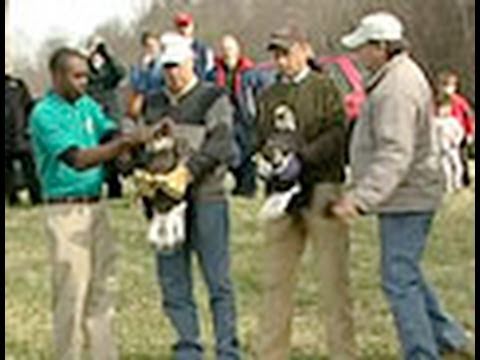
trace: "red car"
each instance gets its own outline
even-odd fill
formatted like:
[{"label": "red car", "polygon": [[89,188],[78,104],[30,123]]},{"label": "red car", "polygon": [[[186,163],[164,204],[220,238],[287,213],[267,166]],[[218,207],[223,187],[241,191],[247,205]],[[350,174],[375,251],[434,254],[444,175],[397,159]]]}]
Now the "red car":
[{"label": "red car", "polygon": [[363,76],[357,64],[347,55],[338,55],[336,56],[319,57],[317,60],[324,70],[328,72],[340,90],[343,96],[344,105],[348,120],[351,121],[355,120],[359,116],[363,102],[365,101],[366,95],[364,89]]}]

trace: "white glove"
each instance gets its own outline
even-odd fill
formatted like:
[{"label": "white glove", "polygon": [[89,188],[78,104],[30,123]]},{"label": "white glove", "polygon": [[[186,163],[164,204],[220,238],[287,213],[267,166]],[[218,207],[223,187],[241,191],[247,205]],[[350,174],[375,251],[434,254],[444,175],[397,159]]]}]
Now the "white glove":
[{"label": "white glove", "polygon": [[262,207],[259,214],[259,218],[262,220],[276,220],[285,215],[288,206],[293,197],[301,191],[301,187],[298,183],[291,188],[287,191],[283,192],[274,193],[267,198]]},{"label": "white glove", "polygon": [[166,213],[161,213],[155,212],[151,222],[147,237],[148,241],[156,247],[158,251],[171,251],[181,246],[186,241],[186,216],[187,202],[181,202]]},{"label": "white glove", "polygon": [[266,180],[270,179],[272,176],[274,172],[274,168],[272,164],[266,160],[261,156],[258,156],[257,161],[257,173],[261,179]]}]

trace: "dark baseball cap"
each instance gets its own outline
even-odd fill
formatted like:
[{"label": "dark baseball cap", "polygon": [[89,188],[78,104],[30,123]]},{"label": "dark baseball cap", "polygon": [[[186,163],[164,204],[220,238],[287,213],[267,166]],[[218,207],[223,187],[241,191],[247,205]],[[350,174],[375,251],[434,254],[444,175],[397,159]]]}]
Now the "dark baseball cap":
[{"label": "dark baseball cap", "polygon": [[304,32],[298,27],[294,25],[288,25],[271,33],[267,47],[267,50],[272,51],[270,50],[278,49],[289,50],[294,44],[306,42],[307,38]]}]

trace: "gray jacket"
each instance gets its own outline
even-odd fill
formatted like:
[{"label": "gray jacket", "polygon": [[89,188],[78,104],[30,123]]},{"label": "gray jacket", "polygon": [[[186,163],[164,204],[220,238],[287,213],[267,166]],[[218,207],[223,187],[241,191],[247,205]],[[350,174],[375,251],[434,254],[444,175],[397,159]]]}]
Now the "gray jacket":
[{"label": "gray jacket", "polygon": [[188,160],[186,164],[193,176],[194,180],[191,189],[191,195],[194,200],[216,200],[224,199],[225,195],[224,181],[228,165],[233,156],[233,135],[232,124],[233,110],[228,98],[223,91],[215,85],[199,81],[188,93],[183,95],[177,104],[165,90],[147,97],[145,118],[147,123],[152,124],[166,116],[170,117],[179,125],[183,124],[204,129],[205,136],[198,150]]},{"label": "gray jacket", "polygon": [[442,197],[443,181],[438,147],[433,124],[433,106],[431,89],[422,70],[407,54],[401,54],[396,56],[374,75],[367,86],[368,97],[354,131],[351,146],[353,188],[350,193],[360,208],[367,212],[412,212],[429,211],[438,207]]}]

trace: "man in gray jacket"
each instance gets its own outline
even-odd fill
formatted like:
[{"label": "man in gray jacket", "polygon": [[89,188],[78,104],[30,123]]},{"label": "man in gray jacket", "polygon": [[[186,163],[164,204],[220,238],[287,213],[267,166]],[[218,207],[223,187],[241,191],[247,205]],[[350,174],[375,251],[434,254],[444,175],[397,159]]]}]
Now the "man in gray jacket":
[{"label": "man in gray jacket", "polygon": [[441,174],[439,157],[432,121],[432,97],[430,88],[422,69],[407,55],[402,23],[393,15],[386,13],[375,13],[365,17],[354,32],[342,38],[343,45],[355,51],[357,56],[373,74],[366,88],[368,98],[352,138],[351,151],[353,188],[331,208],[337,217],[347,221],[363,213],[377,213],[380,221],[380,233],[382,245],[381,265],[382,285],[393,312],[405,359],[440,359],[440,354],[464,351],[468,341],[464,330],[442,310],[436,296],[426,281],[420,267],[420,263],[435,212],[441,201],[443,180]]},{"label": "man in gray jacket", "polygon": [[[233,285],[230,276],[229,225],[228,203],[223,185],[228,163],[233,155],[232,109],[227,95],[217,86],[201,81],[194,72],[194,54],[188,41],[179,36],[164,48],[161,58],[166,84],[165,90],[147,97],[145,119],[148,124],[155,124],[166,118],[173,120],[173,128],[189,128],[192,136],[195,129],[205,132],[199,148],[178,163],[174,169],[167,173],[153,178],[153,185],[175,201],[185,201],[187,205],[185,220],[186,239],[183,245],[169,251],[156,251],[156,266],[163,297],[163,307],[178,335],[178,340],[173,347],[174,360],[192,360],[203,359],[203,347],[201,343],[200,326],[193,291],[193,255],[197,256],[200,268],[208,287],[216,342],[216,358],[220,360],[235,360],[240,358],[240,349],[236,332],[236,316]],[[146,202],[146,206],[153,205]]]}]

